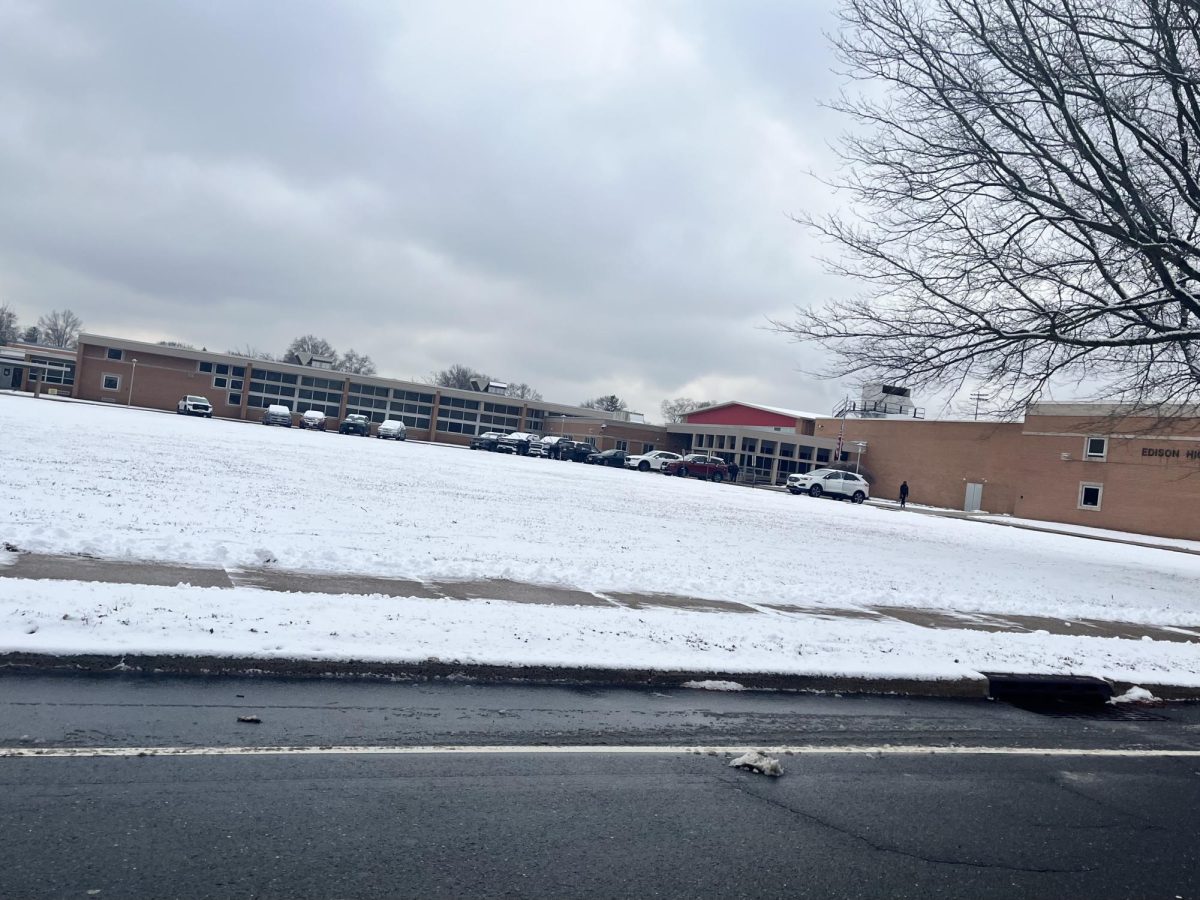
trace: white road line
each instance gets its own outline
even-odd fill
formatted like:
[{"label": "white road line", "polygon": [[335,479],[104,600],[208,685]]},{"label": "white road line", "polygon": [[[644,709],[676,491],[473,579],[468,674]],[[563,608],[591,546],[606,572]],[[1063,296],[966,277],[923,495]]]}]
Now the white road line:
[{"label": "white road line", "polygon": [[353,746],[302,746],[122,747],[38,747],[0,748],[0,758],[81,758],[159,756],[314,756],[337,755],[362,756],[400,756],[445,754],[528,755],[581,754],[614,755],[708,755],[743,754],[748,748],[779,756],[798,755],[864,755],[887,756],[915,755],[980,756],[986,755],[1019,756],[1150,758],[1159,757],[1200,758],[1200,749],[1064,748],[937,746],[831,746],[809,745],[775,747],[754,745],[704,747],[688,746],[569,746],[503,745],[387,746],[383,745]]}]

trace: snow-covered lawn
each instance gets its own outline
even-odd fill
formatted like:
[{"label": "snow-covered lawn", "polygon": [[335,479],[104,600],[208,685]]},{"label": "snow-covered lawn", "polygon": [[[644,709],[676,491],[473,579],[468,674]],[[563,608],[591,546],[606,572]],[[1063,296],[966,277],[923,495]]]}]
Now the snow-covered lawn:
[{"label": "snow-covered lawn", "polygon": [[[798,606],[906,606],[1180,625],[1200,624],[1200,556],[633,472],[409,442],[400,443],[0,394],[0,437],[5,463],[0,482],[0,540],[30,551],[235,567],[271,566],[427,580],[500,578],[601,592],[636,591]],[[1009,657],[1017,664],[1133,671],[1186,672],[1200,684],[1196,645],[922,629],[884,630],[877,623],[665,610],[567,609],[511,604],[272,595],[258,591],[76,586],[68,604],[52,585],[0,578],[0,649],[78,648],[82,620],[108,604],[114,611],[104,640],[147,651],[155,647],[238,653],[246,646],[222,642],[221,631],[251,637],[255,653],[412,658],[591,661],[595,664],[696,662],[693,642],[737,649],[704,655],[709,669],[949,674]],[[261,616],[273,633],[250,632],[235,621],[239,610],[246,621]],[[211,633],[193,626],[206,613],[225,625]],[[281,637],[282,622],[293,622],[294,634]],[[355,638],[331,641],[332,630]]]}]

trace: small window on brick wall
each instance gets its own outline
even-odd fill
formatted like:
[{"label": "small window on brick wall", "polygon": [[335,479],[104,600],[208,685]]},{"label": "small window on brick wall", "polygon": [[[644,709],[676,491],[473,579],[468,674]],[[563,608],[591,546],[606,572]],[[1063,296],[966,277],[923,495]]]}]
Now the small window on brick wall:
[{"label": "small window on brick wall", "polygon": [[102,384],[103,390],[110,391],[115,391],[120,389],[120,376],[115,374],[104,374],[102,377]]},{"label": "small window on brick wall", "polygon": [[115,348],[107,348],[106,359],[119,361],[123,359],[123,351]]},{"label": "small window on brick wall", "polygon": [[1084,456],[1085,460],[1100,461],[1106,460],[1108,438],[1104,437],[1088,437],[1085,441],[1085,447]]},{"label": "small window on brick wall", "polygon": [[1080,483],[1078,508],[1083,509],[1092,509],[1099,510],[1101,507],[1103,488],[1103,484],[1091,483]]}]

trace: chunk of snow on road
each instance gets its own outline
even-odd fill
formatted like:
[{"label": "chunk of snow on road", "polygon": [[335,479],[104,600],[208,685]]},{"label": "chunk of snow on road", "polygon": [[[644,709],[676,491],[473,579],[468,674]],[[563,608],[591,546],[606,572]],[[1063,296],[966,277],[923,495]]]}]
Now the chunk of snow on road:
[{"label": "chunk of snow on road", "polygon": [[769,776],[778,777],[784,773],[779,760],[757,751],[750,751],[745,754],[730,761],[729,767],[739,768]]},{"label": "chunk of snow on road", "polygon": [[1134,685],[1121,695],[1112,697],[1108,702],[1112,704],[1135,703],[1151,703],[1162,702],[1153,693],[1146,689]]},{"label": "chunk of snow on road", "polygon": [[747,689],[738,682],[722,680],[698,680],[684,682],[680,687],[691,689],[715,691],[743,691]]}]

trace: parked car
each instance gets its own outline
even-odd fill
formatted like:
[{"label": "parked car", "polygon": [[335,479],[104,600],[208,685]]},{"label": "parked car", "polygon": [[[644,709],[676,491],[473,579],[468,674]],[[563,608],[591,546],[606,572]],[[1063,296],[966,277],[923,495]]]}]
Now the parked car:
[{"label": "parked car", "polygon": [[725,480],[729,475],[728,469],[724,460],[718,457],[712,457],[702,454],[690,454],[681,459],[666,462],[661,470],[664,474],[685,477],[695,477],[719,482]]},{"label": "parked car", "polygon": [[339,425],[339,434],[351,434],[364,436],[368,436],[370,431],[370,422],[367,416],[359,414],[352,414],[347,416]]},{"label": "parked car", "polygon": [[550,458],[558,458],[559,445],[565,438],[560,435],[547,435],[542,438],[541,445],[541,452],[543,456]]},{"label": "parked car", "polygon": [[625,451],[617,449],[613,449],[590,454],[587,459],[588,464],[616,467],[624,467],[627,459],[627,455]]},{"label": "parked car", "polygon": [[533,436],[533,440],[529,444],[528,456],[541,457],[545,456],[545,446],[541,437],[537,436]]},{"label": "parked car", "polygon": [[177,414],[184,415],[192,415],[211,418],[213,410],[211,405],[207,398],[202,396],[187,395],[177,403]]},{"label": "parked car", "polygon": [[522,455],[528,455],[532,444],[539,437],[528,433],[515,432],[501,438],[496,448],[497,452],[511,453]]},{"label": "parked car", "polygon": [[388,420],[381,423],[377,431],[377,438],[382,439],[390,439],[398,441],[402,441],[406,440],[406,426],[401,420]]},{"label": "parked car", "polygon": [[292,425],[292,412],[289,406],[274,404],[268,406],[262,420],[263,425],[277,425],[290,428]]},{"label": "parked car", "polygon": [[317,410],[307,410],[302,415],[299,421],[299,425],[300,429],[320,430],[324,431],[326,424],[326,414]]},{"label": "parked car", "polygon": [[598,452],[598,448],[587,442],[561,440],[558,444],[560,459],[578,462],[586,462],[589,456]]},{"label": "parked car", "polygon": [[814,497],[825,495],[850,500],[854,503],[861,503],[870,496],[868,482],[858,474],[825,468],[820,468],[804,474],[798,473],[789,475],[786,486],[789,492],[796,494],[806,493]]},{"label": "parked car", "polygon": [[473,437],[468,448],[474,450],[480,450],[495,451],[504,436],[501,432],[491,431]]},{"label": "parked car", "polygon": [[646,453],[626,457],[625,466],[642,471],[660,471],[666,463],[682,459],[681,455],[668,451],[656,450]]}]

